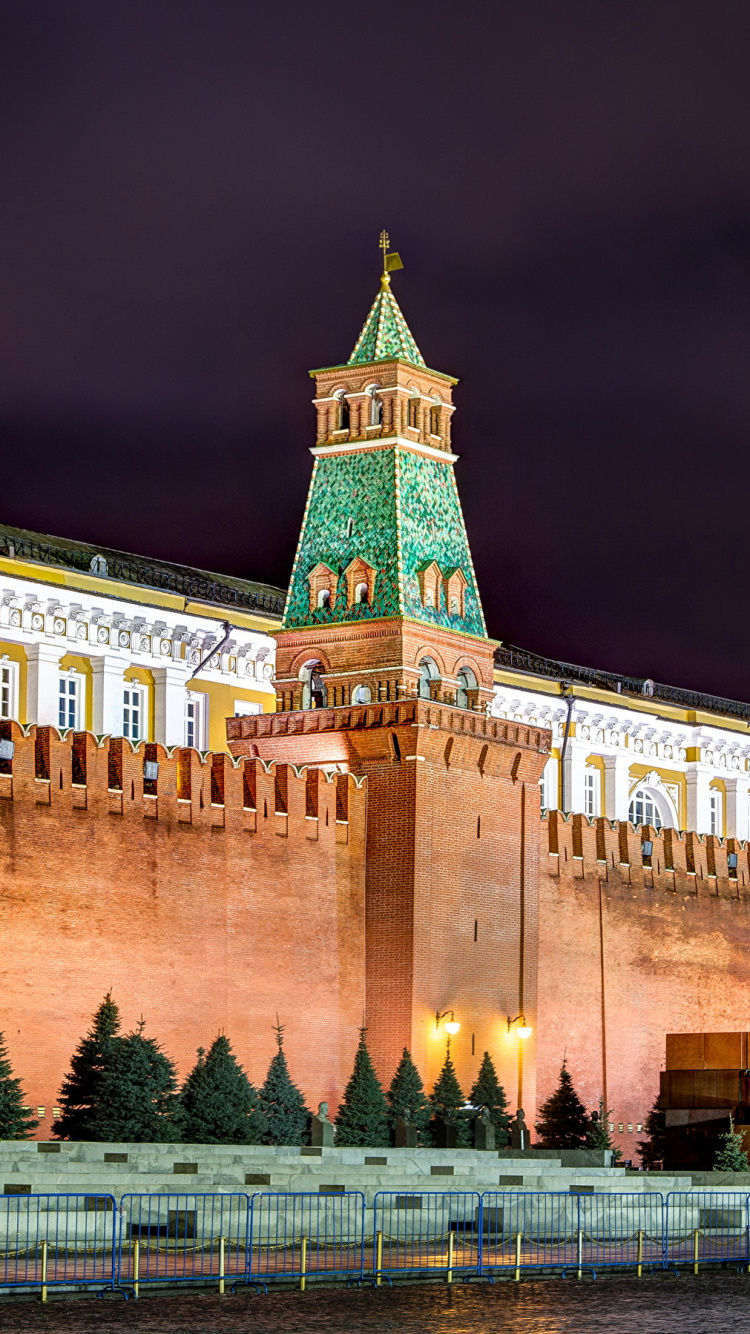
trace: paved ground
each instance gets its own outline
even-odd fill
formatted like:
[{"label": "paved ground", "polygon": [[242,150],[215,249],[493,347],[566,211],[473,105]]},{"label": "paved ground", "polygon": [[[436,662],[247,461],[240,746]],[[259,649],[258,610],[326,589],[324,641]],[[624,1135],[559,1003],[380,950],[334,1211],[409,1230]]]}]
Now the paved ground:
[{"label": "paved ground", "polygon": [[750,1329],[750,1278],[727,1273],[691,1278],[605,1278],[595,1282],[528,1281],[518,1286],[508,1284],[443,1287],[404,1286],[380,1291],[325,1289],[305,1293],[278,1293],[264,1298],[185,1294],[147,1296],[136,1302],[53,1299],[45,1308],[37,1303],[0,1303],[1,1334],[229,1334],[385,1334],[569,1334],[747,1334]]}]

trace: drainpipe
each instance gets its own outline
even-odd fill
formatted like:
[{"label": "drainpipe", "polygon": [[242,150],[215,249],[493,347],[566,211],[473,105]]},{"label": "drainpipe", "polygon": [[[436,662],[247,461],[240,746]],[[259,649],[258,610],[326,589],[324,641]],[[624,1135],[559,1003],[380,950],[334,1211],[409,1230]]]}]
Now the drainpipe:
[{"label": "drainpipe", "polygon": [[575,700],[571,685],[561,680],[560,685],[561,694],[567,698],[567,711],[560,760],[560,783],[561,797],[560,806],[563,813],[567,813],[567,800],[568,794],[566,790],[565,761],[571,722],[572,711]]}]

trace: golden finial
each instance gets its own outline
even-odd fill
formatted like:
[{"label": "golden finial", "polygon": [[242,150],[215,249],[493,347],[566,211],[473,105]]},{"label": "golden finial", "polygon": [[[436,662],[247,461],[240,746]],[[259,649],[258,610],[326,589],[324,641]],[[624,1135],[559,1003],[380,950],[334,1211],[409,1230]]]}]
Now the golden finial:
[{"label": "golden finial", "polygon": [[380,233],[379,246],[383,253],[383,271],[381,277],[381,290],[386,290],[390,285],[389,273],[396,270],[404,268],[400,256],[397,252],[389,253],[390,241],[389,235],[385,229]]}]

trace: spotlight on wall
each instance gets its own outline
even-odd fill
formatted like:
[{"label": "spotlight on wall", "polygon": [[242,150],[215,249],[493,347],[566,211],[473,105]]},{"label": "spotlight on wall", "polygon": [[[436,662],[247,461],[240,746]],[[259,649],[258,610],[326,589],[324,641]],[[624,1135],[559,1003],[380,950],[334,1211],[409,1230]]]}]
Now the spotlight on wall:
[{"label": "spotlight on wall", "polygon": [[456,1021],[452,1010],[447,1010],[443,1012],[436,1011],[436,1029],[439,1029],[442,1020],[446,1019],[446,1016],[451,1016],[444,1025],[445,1031],[452,1036],[458,1033],[461,1027],[460,1022]]},{"label": "spotlight on wall", "polygon": [[738,854],[735,852],[729,852],[727,858],[728,870],[736,870],[738,866]]},{"label": "spotlight on wall", "polygon": [[642,853],[643,857],[651,857],[653,853],[653,841],[645,838],[642,842]]},{"label": "spotlight on wall", "polygon": [[531,1026],[527,1025],[524,1015],[521,1014],[512,1019],[508,1015],[507,1022],[508,1031],[510,1034],[513,1025],[518,1025],[516,1032],[519,1039],[524,1040],[528,1039],[531,1035],[533,1030]]}]

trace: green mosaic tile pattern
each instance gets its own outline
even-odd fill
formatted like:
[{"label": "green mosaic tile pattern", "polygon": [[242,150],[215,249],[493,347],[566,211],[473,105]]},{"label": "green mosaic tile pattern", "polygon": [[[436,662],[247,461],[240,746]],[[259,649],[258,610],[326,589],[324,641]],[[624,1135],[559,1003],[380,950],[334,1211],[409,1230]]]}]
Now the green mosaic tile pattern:
[{"label": "green mosaic tile pattern", "polygon": [[355,347],[349,359],[349,364],[360,364],[399,356],[415,365],[425,366],[425,363],[397,302],[389,287],[383,287],[372,306]]},{"label": "green mosaic tile pattern", "polygon": [[[484,637],[486,633],[452,466],[399,448],[317,457],[306,514],[294,567],[284,619],[284,629],[401,615]],[[460,567],[467,580],[464,617],[450,615],[441,596],[439,608],[423,608],[419,592],[418,571],[424,564],[435,559],[443,570]],[[346,581],[341,577],[346,566],[359,555],[377,570],[373,603],[347,606]],[[308,575],[319,562],[327,565],[340,575],[335,606],[310,612]]]}]

